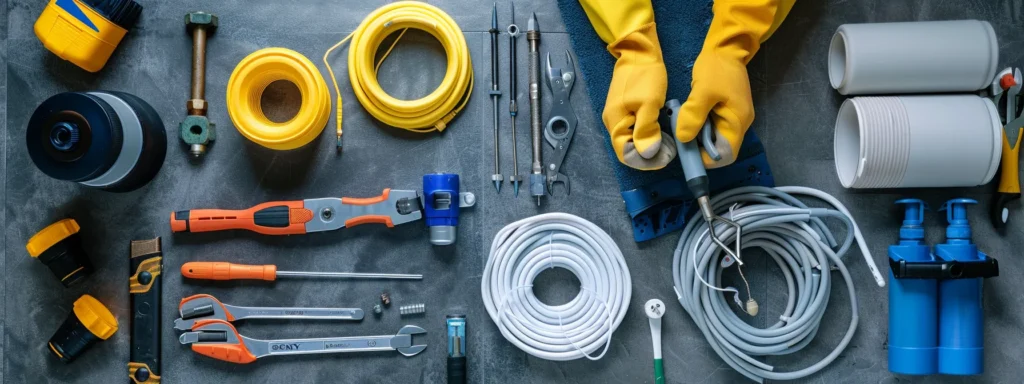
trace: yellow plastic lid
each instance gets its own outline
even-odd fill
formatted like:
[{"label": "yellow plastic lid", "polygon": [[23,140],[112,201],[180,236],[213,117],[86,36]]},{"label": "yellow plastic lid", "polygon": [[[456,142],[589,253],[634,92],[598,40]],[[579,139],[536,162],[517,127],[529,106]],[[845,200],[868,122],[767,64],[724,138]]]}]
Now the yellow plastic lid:
[{"label": "yellow plastic lid", "polygon": [[79,232],[80,227],[74,219],[63,219],[48,226],[31,237],[25,246],[32,258],[36,258],[52,246],[70,236]]},{"label": "yellow plastic lid", "polygon": [[106,340],[116,332],[118,328],[118,323],[116,319],[109,309],[96,299],[87,293],[74,302],[74,313],[81,323],[92,333],[101,339]]}]

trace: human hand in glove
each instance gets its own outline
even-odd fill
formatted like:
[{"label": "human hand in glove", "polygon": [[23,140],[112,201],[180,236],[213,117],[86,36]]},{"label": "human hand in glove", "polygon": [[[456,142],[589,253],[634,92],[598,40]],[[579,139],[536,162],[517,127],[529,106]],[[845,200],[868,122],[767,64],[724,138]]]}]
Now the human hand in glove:
[{"label": "human hand in glove", "polygon": [[614,150],[620,162],[632,168],[643,170],[660,169],[672,161],[676,154],[674,139],[668,134],[661,131],[658,121],[660,110],[664,105],[667,86],[667,74],[655,26],[651,1],[624,0],[620,1],[581,0],[582,5],[599,36],[608,44],[608,50],[617,59],[602,116],[603,122],[609,133]]},{"label": "human hand in glove", "polygon": [[[754,113],[749,78],[746,66],[758,49],[760,44],[775,27],[778,0],[716,0],[713,6],[714,17],[703,47],[693,66],[692,89],[677,118],[676,138],[684,142],[691,141],[697,136],[706,119],[710,118],[717,136],[715,146],[721,156],[720,160],[714,161],[702,150],[703,161],[706,168],[716,168],[728,165],[735,161],[745,134],[754,119]],[[790,3],[783,11],[788,13]]]}]

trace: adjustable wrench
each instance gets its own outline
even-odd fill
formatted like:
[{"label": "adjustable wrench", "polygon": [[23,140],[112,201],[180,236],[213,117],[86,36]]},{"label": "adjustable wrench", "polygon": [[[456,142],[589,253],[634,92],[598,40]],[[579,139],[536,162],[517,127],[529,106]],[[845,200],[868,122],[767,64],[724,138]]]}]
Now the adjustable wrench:
[{"label": "adjustable wrench", "polygon": [[262,357],[281,355],[388,351],[394,350],[407,357],[416,355],[425,350],[426,344],[413,345],[413,336],[426,334],[425,330],[417,326],[407,325],[394,335],[300,339],[260,340],[246,337],[239,334],[233,325],[225,321],[215,319],[198,321],[191,332],[183,333],[179,338],[180,344],[189,345],[194,352],[223,361],[241,364],[248,364]]},{"label": "adjustable wrench", "polygon": [[211,320],[219,320],[227,322],[246,319],[311,319],[344,320],[360,321],[364,318],[364,310],[357,308],[298,308],[276,307],[249,307],[235,306],[223,303],[211,295],[199,294],[182,299],[179,308],[180,317],[174,321],[174,329],[184,331],[192,330],[199,322]]},{"label": "adjustable wrench", "polygon": [[574,62],[570,53],[566,51],[567,62],[569,67],[567,70],[560,67],[552,67],[550,53],[546,57],[546,71],[548,78],[548,85],[552,92],[553,99],[551,110],[543,131],[545,140],[554,150],[554,156],[547,157],[549,161],[545,168],[548,193],[553,195],[553,184],[560,182],[565,186],[567,196],[570,192],[570,183],[568,177],[560,171],[577,125],[577,117],[572,108],[569,97],[575,81]]}]

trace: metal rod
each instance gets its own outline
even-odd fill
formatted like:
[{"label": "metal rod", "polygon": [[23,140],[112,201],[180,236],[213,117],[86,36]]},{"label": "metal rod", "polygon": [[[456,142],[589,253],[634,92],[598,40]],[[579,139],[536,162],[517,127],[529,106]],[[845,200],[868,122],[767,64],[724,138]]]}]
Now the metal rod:
[{"label": "metal rod", "polygon": [[545,192],[545,178],[543,173],[541,146],[541,116],[539,74],[540,69],[539,55],[540,33],[537,27],[536,16],[534,12],[528,22],[527,39],[529,43],[529,71],[528,75],[529,81],[530,113],[532,148],[533,159],[532,164],[532,173],[530,179],[530,189],[531,195],[536,196],[538,206],[540,205],[541,199]]},{"label": "metal rod", "polygon": [[206,27],[198,26],[193,28],[193,56],[192,67],[191,90],[191,99],[205,99],[205,73],[206,51]]},{"label": "metal rod", "polygon": [[515,23],[514,18],[515,12],[514,7],[514,3],[510,3],[511,9],[511,23],[507,29],[509,35],[510,79],[510,102],[509,109],[511,117],[511,123],[513,156],[513,174],[510,178],[514,191],[514,196],[518,197],[519,186],[523,179],[518,170],[518,162],[516,116],[518,111],[517,100],[518,95],[517,86],[518,82],[517,71],[517,53],[516,40],[519,34],[519,28]]},{"label": "metal rod", "polygon": [[279,271],[276,272],[277,277],[321,277],[344,278],[369,279],[411,280],[422,280],[424,275],[418,274],[398,274],[376,273],[358,273],[336,272],[317,272],[295,271]]},{"label": "metal rod", "polygon": [[492,25],[489,31],[490,35],[491,71],[491,90],[490,95],[492,99],[493,109],[494,152],[494,172],[492,179],[497,192],[500,192],[501,185],[503,181],[503,177],[500,172],[499,129],[499,109],[498,98],[500,97],[498,72],[499,64],[497,42],[499,32],[497,24],[497,19],[496,2],[492,9]]}]

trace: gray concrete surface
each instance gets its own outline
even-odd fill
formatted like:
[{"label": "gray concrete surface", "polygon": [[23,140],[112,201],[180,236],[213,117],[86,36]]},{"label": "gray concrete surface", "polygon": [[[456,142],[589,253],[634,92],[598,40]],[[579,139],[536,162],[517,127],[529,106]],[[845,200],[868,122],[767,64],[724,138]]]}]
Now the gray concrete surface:
[{"label": "gray concrete surface", "polygon": [[[650,338],[641,305],[654,296],[670,303],[664,322],[665,364],[669,383],[736,382],[743,380],[717,357],[681,307],[672,303],[670,264],[675,235],[636,245],[604,149],[601,121],[591,110],[582,79],[573,95],[573,106],[581,121],[563,170],[572,178],[574,195],[549,198],[540,209],[524,196],[514,201],[507,189],[497,196],[490,183],[492,147],[490,122],[488,36],[490,3],[460,0],[434,0],[462,26],[475,64],[476,87],[468,107],[444,134],[408,135],[374,121],[355,100],[344,74],[347,51],[332,57],[345,97],[345,154],[337,157],[330,127],[314,144],[292,152],[272,152],[250,144],[233,129],[224,107],[224,87],[235,64],[249,52],[272,45],[293,48],[319,63],[323,51],[358,25],[362,18],[385,1],[144,1],[144,16],[102,72],[90,75],[48,53],[33,35],[32,24],[45,4],[41,1],[9,0],[0,9],[0,51],[7,73],[0,78],[0,120],[6,124],[0,159],[4,198],[0,294],[2,382],[114,382],[125,379],[129,340],[127,282],[129,240],[162,236],[165,248],[163,366],[166,383],[223,382],[444,382],[444,314],[463,311],[469,318],[470,379],[479,383],[591,382],[626,383],[650,382]],[[986,372],[981,377],[895,377],[886,370],[887,292],[875,286],[857,251],[847,257],[858,290],[859,328],[849,348],[829,367],[805,381],[826,383],[913,382],[1019,382],[1024,357],[1020,348],[1024,281],[1017,256],[1023,245],[1024,210],[1014,205],[1018,218],[1004,235],[993,232],[987,222],[987,201],[993,186],[955,190],[851,191],[841,189],[832,167],[832,124],[841,98],[827,84],[825,53],[835,27],[850,22],[976,18],[992,21],[1000,40],[1002,66],[1024,62],[1024,2],[1019,0],[927,1],[800,1],[784,25],[750,65],[758,116],[753,127],[762,137],[779,184],[811,186],[832,193],[852,210],[870,244],[874,260],[884,266],[886,246],[895,240],[900,214],[890,204],[902,195],[925,198],[934,208],[951,197],[968,196],[983,202],[970,214],[979,248],[1000,259],[1002,275],[986,283]],[[490,239],[505,223],[550,210],[584,216],[609,232],[623,250],[634,281],[631,306],[602,361],[552,362],[533,358],[506,342],[486,314],[478,290]],[[24,128],[34,107],[56,92],[107,89],[131,92],[150,102],[162,116],[171,145],[162,171],[147,188],[116,195],[49,179],[33,166],[24,148]],[[166,221],[170,210],[207,207],[242,208],[266,201],[328,196],[370,196],[385,188],[419,188],[421,174],[437,171],[460,173],[463,187],[478,194],[478,207],[462,216],[457,247],[429,247],[425,228],[414,224],[395,228],[361,227],[306,236],[268,237],[240,232],[172,236]],[[202,357],[179,345],[171,327],[180,298],[206,292],[235,305],[356,306],[369,310],[380,290],[390,290],[397,304],[426,303],[426,317],[402,319],[394,306],[379,320],[369,317],[360,323],[252,321],[238,327],[245,335],[258,338],[391,334],[404,324],[417,324],[430,331],[426,353],[408,359],[393,353],[273,358],[242,367]],[[190,163],[176,135],[187,95],[191,41],[185,35],[180,15],[200,8],[219,14],[222,26],[210,42],[208,91],[212,119],[219,124],[219,139],[201,163]],[[199,260],[278,264],[284,270],[423,272],[425,281],[401,283],[308,281],[200,283],[184,281],[177,272],[182,263]],[[67,290],[25,252],[23,244],[37,229],[68,215],[81,222],[86,246],[98,271],[84,283]],[[72,364],[63,365],[50,356],[44,343],[70,310],[72,302],[84,292],[96,296],[115,312],[123,329]],[[381,69],[381,82],[394,96],[412,98],[426,94],[443,77],[443,54],[438,44],[423,34],[410,34]],[[848,295],[836,289],[817,340],[797,355],[767,358],[781,370],[801,368],[824,356],[840,338],[850,315]],[[786,299],[780,272],[761,260],[751,279],[762,310],[752,323],[763,325],[780,314]],[[571,46],[553,1],[516,1],[520,25],[533,10],[545,30],[542,50],[559,52]],[[578,289],[571,274],[546,271],[535,287],[541,297],[553,303],[568,301]],[[509,58],[501,39],[503,164],[510,165],[505,71]],[[520,104],[526,105],[526,41],[519,38]],[[942,241],[942,218],[932,211],[927,217],[929,242]],[[528,122],[520,118],[520,168],[528,167]],[[294,108],[298,95],[286,92],[269,95],[283,109]],[[508,23],[506,0],[501,3],[500,24]]]}]

